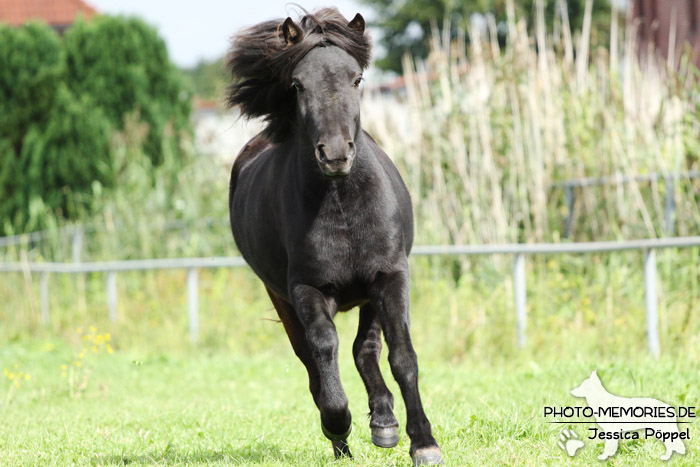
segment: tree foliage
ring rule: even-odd
[[[458,27],[464,29],[474,14],[492,14],[497,22],[499,36],[504,40],[506,28],[502,27],[506,19],[506,0],[360,0],[365,4],[373,6],[377,13],[377,18],[373,25],[380,28],[382,35],[380,42],[386,52],[385,56],[376,61],[376,65],[382,69],[402,73],[402,57],[407,51],[414,57],[426,58],[428,52],[428,42],[433,24],[442,27],[444,18],[449,19],[454,33]],[[594,0],[592,12],[592,36],[601,40],[606,40],[610,24],[610,0]],[[565,0],[571,31],[582,29],[586,0]],[[537,0],[514,0],[516,18],[525,18],[530,28],[534,24]],[[543,0],[545,8],[545,20],[549,29],[561,18],[558,0]]]
[[[88,206],[94,183],[110,188],[116,180],[114,133],[124,131],[125,115],[136,115],[147,131],[140,154],[145,153],[156,166],[168,151],[177,158],[182,135],[190,131],[189,115],[190,111],[189,93],[179,72],[169,60],[165,45],[153,29],[138,19],[100,16],[88,22],[78,20],[62,39],[46,25],[34,22],[18,28],[0,25],[0,234],[41,228],[41,218],[49,212],[65,217],[75,216]]]

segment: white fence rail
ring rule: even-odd
[[[644,252],[643,262],[645,282],[646,316],[648,348],[652,355],[658,356],[660,352],[658,329],[656,266],[655,249],[700,247],[700,236],[693,236],[613,242],[548,243],[532,244],[474,245],[416,246],[411,253],[415,256],[514,255],[513,275],[518,347],[526,346],[527,313],[525,264],[524,257],[530,255],[577,254],[637,250]],[[50,319],[49,286],[49,274],[75,274],[101,272],[106,273],[106,287],[110,320],[117,321],[118,315],[117,272],[174,269],[187,269],[188,310],[190,338],[193,343],[197,343],[199,328],[198,295],[198,270],[208,268],[237,267],[247,266],[242,257],[213,257],[202,258],[157,259],[75,263],[27,262],[0,263],[0,272],[40,273],[41,319],[47,324]]]

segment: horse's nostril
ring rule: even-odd
[[[348,141],[348,158],[352,158],[355,154],[355,146],[353,141]]]
[[[318,157],[321,162],[326,162],[327,159],[324,148],[325,145],[323,143],[319,143],[316,148],[317,154]]]

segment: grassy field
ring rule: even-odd
[[[21,371],[32,376],[16,387],[5,377],[1,388],[9,391],[0,410],[0,458],[6,466],[53,465],[326,465],[333,461],[330,445],[320,432],[318,415],[306,387],[306,374],[290,350],[271,349],[246,358],[225,352],[140,353],[118,350],[111,354],[101,349],[79,358],[80,347],[62,340],[38,338],[0,348],[0,361],[14,372]],[[602,441],[586,440],[588,425],[571,425],[587,445],[572,459],[556,446],[561,425],[550,424],[543,416],[544,405],[583,405],[568,392],[596,368],[609,390],[621,395],[653,396],[677,404],[696,405],[700,380],[697,363],[675,356],[656,361],[639,354],[620,353],[604,359],[573,356],[534,359],[526,353],[496,364],[486,361],[461,361],[456,363],[422,358],[421,385],[426,408],[448,465],[591,465],[602,451]],[[354,418],[350,444],[356,460],[339,462],[335,465],[409,465],[408,440],[403,431],[400,445],[390,451],[372,446],[369,436],[366,394],[350,357],[351,334],[341,332],[341,373]],[[622,466],[654,465],[664,449],[660,441],[623,441],[617,454],[607,465]],[[691,436],[685,456],[673,458],[671,465],[698,465],[700,459],[697,426],[689,423]],[[385,360],[382,366],[393,392],[399,395]],[[406,415],[399,397],[396,412],[403,426]],[[355,318],[342,316],[338,325],[348,329]],[[61,369],[63,365],[73,366],[75,371]]]
[[[318,413],[307,390],[306,374],[293,353],[260,284],[247,269],[202,272],[200,276],[201,341],[197,347],[188,343],[183,272],[119,274],[119,321],[108,322],[102,275],[54,277],[51,284],[52,324],[42,327],[29,297],[36,296],[36,284],[19,276],[8,276],[0,286],[0,295],[8,299],[1,308],[0,369],[9,373],[0,377],[0,456],[3,465],[324,465],[333,461],[330,445],[320,432]],[[421,366],[421,384],[425,404],[448,465],[590,465],[602,451],[603,441],[586,440],[588,425],[571,425],[586,445],[573,460],[556,446],[561,425],[550,424],[543,416],[544,405],[583,405],[568,393],[596,368],[609,391],[620,395],[654,397],[676,405],[697,405],[700,379],[697,261],[687,260],[693,251],[659,253],[661,360],[649,358],[646,351],[641,256],[631,253],[586,257],[554,257],[528,262],[528,347],[516,349],[510,262],[505,258],[470,262],[469,270],[456,282],[440,260],[413,260],[412,328]],[[341,374],[354,416],[354,431],[350,439],[355,461],[337,465],[410,465],[406,436],[394,450],[375,448],[369,440],[367,397],[350,355],[358,314],[351,311],[335,317],[341,341]],[[658,441],[625,441],[609,465],[656,464],[664,448]],[[672,459],[672,465],[699,465],[696,425],[691,424],[687,455]],[[384,353],[383,372],[397,398],[396,412],[404,430],[405,412]]]

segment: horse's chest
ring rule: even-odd
[[[392,249],[392,239],[396,237],[397,226],[393,225],[390,219],[370,203],[342,203],[335,198],[326,203],[314,218],[305,237],[305,251],[310,264],[314,264],[317,274],[323,275],[331,282],[347,282],[371,276],[383,267]]]

